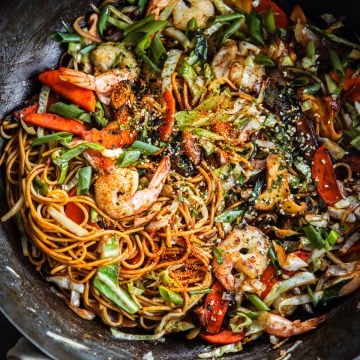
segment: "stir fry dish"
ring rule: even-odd
[[[355,291],[360,286],[359,239],[360,196],[360,77],[359,73],[360,45],[342,36],[342,22],[326,13],[316,26],[297,4],[289,17],[274,1],[224,0],[156,0],[122,3],[106,0],[98,7],[91,4],[91,12],[77,18],[71,27],[64,23],[64,29],[51,35],[65,50],[56,69],[45,69],[38,76],[42,92],[1,122],[1,136],[6,139],[1,158],[9,210],[0,219],[16,221],[23,253],[51,285],[52,290],[80,317],[89,321],[97,317],[110,327],[112,336],[125,340],[157,340],[171,333],[183,332],[184,340],[198,339],[212,345],[198,357],[211,358],[242,350],[243,345],[268,333],[272,345],[317,328],[326,318],[324,305]]]

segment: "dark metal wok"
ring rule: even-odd
[[[0,226],[0,309],[23,334],[51,357],[57,359],[142,359],[143,355],[151,351],[155,359],[196,359],[198,353],[203,351],[206,346],[194,341],[185,341],[183,335],[168,336],[165,343],[129,342],[119,341],[112,338],[108,329],[98,321],[88,322],[79,318],[65,306],[64,302],[53,294],[45,281],[21,253],[19,235],[13,221]],[[37,74],[45,69],[56,65],[61,51],[58,45],[49,40],[49,34],[54,30],[61,30],[61,19],[69,22],[87,10],[89,1],[81,0],[15,0],[9,1],[0,0],[0,118],[22,104],[24,100],[39,89],[39,84],[35,80]],[[315,331],[288,342],[285,348],[289,348],[298,339],[303,341],[292,353],[292,359],[353,359],[360,354],[359,328],[360,322],[360,292],[332,305],[328,310],[328,320]],[[349,25],[355,28],[360,14],[360,0],[305,0],[300,2],[308,15],[314,18],[325,12],[346,16]],[[245,347],[244,352],[228,357],[234,359],[276,359],[279,355],[279,351],[272,351],[267,340],[264,339]],[[82,346],[78,347],[66,344],[49,336],[49,332],[69,338]],[[1,214],[6,211],[3,183],[0,183],[1,195]],[[281,4],[289,11],[293,4],[288,0]]]

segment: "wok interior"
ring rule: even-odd
[[[154,359],[195,359],[199,352],[203,352],[207,346],[195,341],[186,341],[182,334],[168,336],[165,342],[150,343],[142,342],[126,342],[113,339],[105,325],[97,321],[87,322],[79,318],[66,307],[62,299],[56,297],[51,288],[22,254],[17,231],[13,221],[0,226],[0,283],[0,303],[3,311],[17,328],[52,357],[62,359],[96,359],[101,358],[140,359],[151,350]],[[61,29],[61,20],[71,22],[75,17],[88,9],[88,1],[69,0],[65,2],[38,0],[31,1],[17,0],[0,7],[2,18],[0,22],[0,57],[3,61],[0,73],[0,112],[1,117],[18,107],[28,98],[38,90],[39,85],[35,80],[38,73],[47,68],[55,67],[62,49],[48,38],[52,31]],[[329,313],[329,319],[314,332],[287,342],[286,349],[299,340],[303,341],[292,353],[292,358],[326,358],[355,357],[360,351],[357,330],[360,316],[356,309],[360,294],[356,293],[337,304],[332,304]],[[356,26],[357,1],[306,1],[299,1],[306,13],[315,18],[325,12],[347,15],[350,25]],[[278,358],[279,354],[273,351],[267,341],[260,340],[246,347],[243,352],[226,358],[246,359]],[[73,346],[54,339],[52,334],[57,334],[74,341]],[[290,10],[295,2],[278,1],[285,10]],[[1,198],[3,210],[5,203],[3,180],[1,180]]]

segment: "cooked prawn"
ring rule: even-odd
[[[120,219],[127,216],[138,214],[148,209],[157,199],[165,182],[170,169],[170,161],[168,157],[164,157],[161,161],[148,187],[142,190],[138,190],[139,180],[138,172],[127,168],[113,168],[110,173],[99,176],[95,183],[95,200],[98,207],[108,215],[114,219]]]
[[[100,99],[103,103],[108,105],[110,102],[110,96],[113,88],[121,81],[127,80],[132,81],[136,80],[137,76],[135,72],[131,70],[121,69],[114,69],[98,75],[96,76],[79,71],[67,68],[60,68],[60,79],[64,81],[68,82],[83,88],[95,91]]]
[[[220,265],[215,259],[213,269],[216,277],[228,291],[234,290],[235,283],[235,279],[231,272],[233,268],[252,279],[262,274],[267,266],[268,260],[267,254],[269,247],[269,239],[261,230],[253,226],[248,225],[243,229],[234,229],[217,248],[222,252],[222,262]]]
[[[282,338],[286,338],[292,336],[301,334],[309,331],[314,329],[327,318],[324,315],[301,322],[300,320],[291,321],[281,316],[265,311],[260,311],[259,317],[257,318],[257,322],[263,327],[265,332],[272,335]]]

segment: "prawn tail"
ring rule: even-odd
[[[162,187],[165,182],[171,167],[171,165],[170,160],[168,156],[165,156],[161,161],[149,185],[149,188],[155,188]]]
[[[294,331],[293,335],[296,335],[304,333],[312,330],[316,328],[317,328],[317,326],[326,320],[326,316],[324,315],[320,316],[315,318],[309,319],[303,322],[300,322],[294,326]]]
[[[62,81],[68,82],[79,87],[91,90],[96,90],[95,87],[95,83],[94,76],[87,74],[83,73],[83,72],[68,68],[63,68],[62,66],[59,70],[59,76]]]

